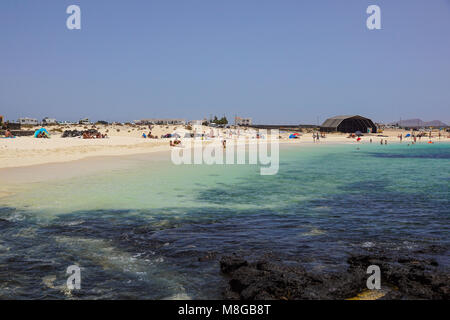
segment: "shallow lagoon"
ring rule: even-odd
[[[280,152],[280,170],[276,176],[260,176],[259,166],[241,165],[213,166],[171,165],[168,155],[144,155],[88,161],[81,167],[77,163],[61,165],[51,178],[14,185],[14,193],[0,199],[0,298],[220,298],[226,280],[221,276],[217,260],[220,255],[236,252],[249,258],[272,254],[287,263],[301,263],[316,271],[336,271],[346,267],[346,256],[352,253],[375,248],[402,253],[421,251],[437,260],[442,268],[449,269],[450,175],[450,145],[445,143],[430,145],[424,144],[409,146],[405,143],[392,145],[334,145],[302,147],[296,146],[283,147]],[[82,267],[82,291],[69,293],[64,288],[67,266],[77,264]]]

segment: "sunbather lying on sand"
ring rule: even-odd
[[[176,146],[181,145],[181,141],[177,139],[174,141],[170,140],[170,146],[172,147]]]

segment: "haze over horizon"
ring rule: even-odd
[[[0,55],[0,113],[10,120],[27,117],[76,121],[85,116],[93,120],[128,121],[144,118],[184,118],[189,120],[225,114],[231,123],[235,115],[253,118],[254,123],[317,124],[332,116],[346,114],[359,114],[384,123],[405,119],[440,120],[450,125],[450,1],[401,0],[393,2],[384,0],[314,1],[205,1],[88,1],[84,0],[22,1],[5,0],[0,3],[0,36],[2,40]],[[82,30],[66,29],[66,8],[73,4],[80,5],[82,13]],[[366,29],[366,8],[373,3],[381,7],[382,30]]]

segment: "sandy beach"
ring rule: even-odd
[[[148,128],[138,128],[130,126],[104,126],[100,127],[96,127],[99,132],[107,134],[109,138],[101,139],[61,138],[61,128],[56,131],[50,127],[48,129],[51,135],[51,139],[37,139],[33,137],[17,137],[13,139],[0,139],[0,169],[79,160],[90,157],[107,156],[120,156],[170,150],[170,138],[158,139],[141,138],[143,133],[148,133]],[[309,145],[365,143],[378,143],[382,140],[387,140],[389,144],[399,142],[398,134],[406,135],[407,131],[390,130],[382,133],[363,136],[358,143],[355,138],[349,138],[348,134],[338,133],[329,133],[317,143],[314,142],[312,133],[302,133],[299,139],[289,139],[290,132],[280,132],[280,143],[286,143],[302,145]],[[176,126],[155,126],[152,130],[152,134],[159,136],[169,133],[178,132],[194,132]],[[232,129],[214,129],[219,142],[223,139],[235,139],[236,135],[230,135],[230,131],[237,131]],[[251,141],[256,138],[245,129],[240,129],[240,135],[245,136]],[[87,130],[82,126],[69,126],[64,130]],[[195,132],[204,132],[208,135],[212,128],[201,127]],[[431,140],[448,141],[448,137],[442,136],[439,140],[435,132]],[[421,142],[426,143],[429,138],[422,138]],[[411,143],[410,139],[404,139],[404,143]],[[183,141],[184,137],[179,139]]]
[[[73,125],[63,127],[47,127],[51,135],[51,139],[39,139],[32,137],[17,137],[13,139],[0,139],[0,169],[37,165],[42,164],[67,162],[91,157],[106,156],[119,156],[164,151],[170,151],[170,138],[154,139],[143,138],[141,134],[150,132],[149,128],[123,125],[95,126],[88,126]],[[402,133],[404,137],[408,132],[400,130],[388,130],[381,133],[364,135],[358,143],[355,138],[349,138],[347,133],[329,133],[317,143],[314,143],[313,132],[302,132],[299,139],[289,139],[290,132],[280,132],[280,143],[285,143],[302,145],[345,144],[368,143],[380,143],[380,140],[385,140],[389,143],[399,143],[398,135]],[[214,129],[214,133],[210,127],[201,126],[188,130],[183,126],[154,126],[151,130],[152,134],[159,137],[169,133],[179,132],[183,137],[183,133],[205,133],[205,135],[214,135],[219,144],[222,139],[236,139],[238,130],[240,137],[245,136],[250,141],[255,141],[255,135],[245,128],[235,129]],[[61,138],[62,130],[85,130],[89,128],[98,130],[101,134],[107,134],[109,138],[103,139]],[[450,141],[447,136],[438,137],[438,133],[434,132],[431,141]],[[402,143],[412,143],[411,138],[405,138]],[[430,138],[422,138],[420,142],[425,144]],[[35,130],[41,127],[34,127],[29,130]],[[186,139],[180,137],[181,142]]]

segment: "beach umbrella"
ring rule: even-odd
[[[359,136],[363,136],[362,132],[361,131],[357,131],[356,130],[355,135]]]

